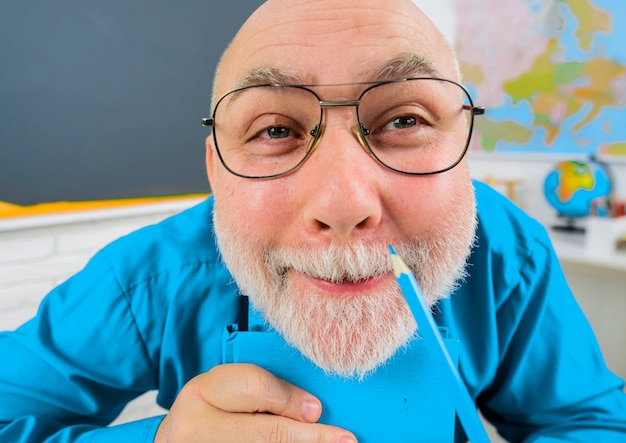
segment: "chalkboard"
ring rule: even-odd
[[[209,192],[204,163],[204,140],[209,131],[200,125],[200,119],[209,113],[213,72],[221,53],[245,19],[263,1],[169,0],[5,0],[0,15],[0,200],[25,205],[40,202],[94,200],[201,192]]]

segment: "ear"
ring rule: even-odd
[[[206,148],[205,158],[206,164],[206,169],[209,182],[211,188],[213,191],[217,178],[217,174],[216,167],[217,169],[215,149],[214,146],[213,138],[210,134],[205,140]]]

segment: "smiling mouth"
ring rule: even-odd
[[[265,258],[268,269],[285,286],[292,284],[301,285],[303,289],[312,287],[324,292],[331,292],[356,293],[362,291],[369,292],[382,283],[393,278],[392,263],[387,249],[358,242],[347,246],[328,245],[314,250],[305,247],[288,249],[279,249],[268,251]]]

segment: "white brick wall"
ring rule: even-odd
[[[80,269],[94,253],[109,242],[142,226],[157,222],[175,211],[170,209],[151,214],[133,215],[121,215],[119,219],[93,220],[21,229],[2,230],[2,222],[0,222],[0,329],[4,330],[13,329],[34,314],[43,295]]]

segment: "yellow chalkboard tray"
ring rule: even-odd
[[[24,206],[0,201],[0,219],[45,215],[49,215],[72,212],[111,209],[132,206],[161,203],[167,202],[199,199],[208,196],[208,194],[184,194],[180,195],[156,196],[133,198],[104,200],[86,201],[67,201],[47,202]]]

